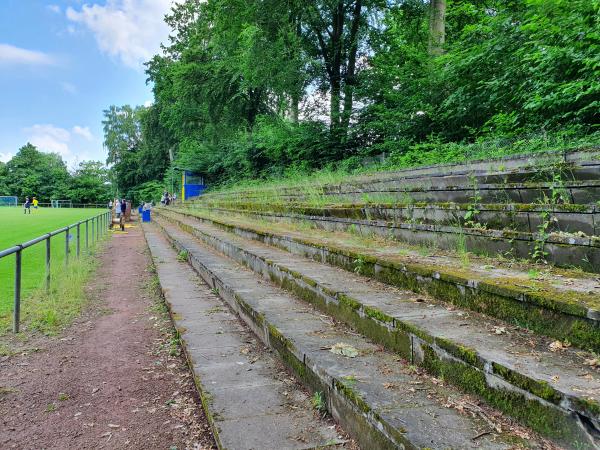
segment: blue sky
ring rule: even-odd
[[[80,161],[89,159],[106,160],[106,153],[102,147],[102,110],[113,104],[143,105],[152,99],[150,86],[146,86],[142,63],[158,52],[160,41],[166,41],[169,30],[161,19],[170,8],[171,0],[0,0],[0,160],[6,161],[23,145],[29,141],[38,146],[41,150],[59,152],[71,169]]]

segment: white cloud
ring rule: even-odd
[[[47,9],[52,12],[58,14],[61,12],[60,6],[59,6],[55,4],[51,4],[47,6]]]
[[[125,65],[138,69],[142,68],[142,63],[149,60],[153,55],[159,51],[161,42],[166,40],[169,33],[169,28],[164,22],[164,15],[170,11],[173,0],[107,0],[105,5],[92,4],[92,5],[85,4],[78,10],[71,7],[67,8],[66,14],[68,19],[90,30],[94,35],[99,48],[103,52],[119,60]]]
[[[93,141],[93,136],[89,128],[89,127],[74,126],[72,130],[73,133],[80,136],[89,141]]]
[[[153,101],[151,100],[146,100],[144,103],[144,107],[146,107],[147,108],[152,106],[153,105]]]
[[[60,127],[50,124],[37,124],[22,129],[27,141],[36,146],[40,151],[56,153],[60,155],[70,169],[77,166],[78,162],[92,158],[90,152],[95,150],[96,144],[93,134],[87,126],[76,125],[69,129]],[[0,153],[0,158],[8,158],[13,155]]]
[[[68,144],[71,138],[71,134],[68,130],[48,124],[36,124],[23,130],[28,136],[28,140],[42,151],[57,153],[61,155],[64,159],[68,158],[71,154]]]
[[[13,154],[8,152],[4,153],[0,152],[0,162],[4,162],[5,163],[11,160],[14,155]]]
[[[76,86],[71,83],[67,82],[61,82],[60,84],[62,89],[66,92],[70,94],[76,94],[78,91]]]
[[[0,65],[52,65],[56,64],[55,59],[49,55],[42,52],[24,49],[7,44],[0,44]]]

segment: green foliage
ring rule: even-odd
[[[137,186],[129,191],[127,197],[131,199],[136,203],[146,202],[150,202],[152,201],[156,203],[159,202],[162,195],[165,190],[165,187],[163,183],[158,181],[148,181]]]
[[[51,153],[42,153],[34,146],[29,143],[18,150],[17,154],[5,165],[6,177],[5,182],[9,195],[17,195],[22,201],[27,196],[36,196],[41,201],[48,201],[55,198],[68,198],[69,182],[69,174],[65,165],[59,155]]]
[[[84,204],[89,203],[108,203],[111,197],[111,188],[109,180],[109,171],[100,161],[85,161],[80,163],[76,171],[72,174],[70,186],[70,199],[75,202]]]
[[[6,164],[0,163],[0,195],[17,195],[20,201],[24,201],[25,197],[36,197],[41,202],[49,202],[53,199],[69,199],[76,203],[102,203],[107,202],[111,195],[111,186],[109,180],[109,171],[101,162],[93,161],[84,161],[70,174],[59,154],[41,152],[34,146],[28,143],[20,149],[14,157]]]
[[[460,161],[599,143],[600,112],[600,0],[449,0],[445,25],[446,41],[442,52],[430,52],[430,2],[426,0],[343,0],[304,2],[210,0],[203,2],[188,0],[175,4],[166,21],[173,31],[164,51],[147,63],[147,73],[153,85],[155,103],[150,108],[112,107],[105,112],[105,142],[118,186],[125,192],[142,183],[171,176],[174,166],[200,171],[210,184],[305,174],[324,167],[353,172],[382,152],[389,157],[384,169]],[[169,149],[174,157],[169,170]]]
[[[314,409],[318,411],[319,413],[324,414],[327,412],[327,405],[325,399],[325,398],[322,392],[315,392],[311,398],[311,403]]]

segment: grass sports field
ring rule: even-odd
[[[105,211],[104,209],[42,208],[25,215],[22,208],[8,207],[1,207],[0,212],[0,250],[31,240],[41,235],[75,223],[81,220],[95,216]],[[45,274],[45,243],[42,242],[23,251],[22,260],[22,302],[26,301],[27,296],[34,290],[42,285]],[[14,282],[14,265],[15,255],[0,259],[0,317],[12,313]],[[52,238],[51,247],[52,268],[55,273],[63,270],[65,250],[65,237],[64,233]],[[75,251],[76,230],[72,230],[70,245],[71,252]],[[85,227],[81,227],[82,236],[81,241],[82,247],[84,244]],[[91,236],[91,223],[89,231]]]

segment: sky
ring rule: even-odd
[[[171,7],[171,0],[0,0],[0,160],[5,162],[29,141],[42,151],[60,153],[70,170],[83,160],[106,160],[106,153],[102,145],[102,111],[113,104],[149,105],[152,99],[151,86],[147,86],[143,63],[157,53],[161,42],[166,42],[169,30],[162,20]]]

